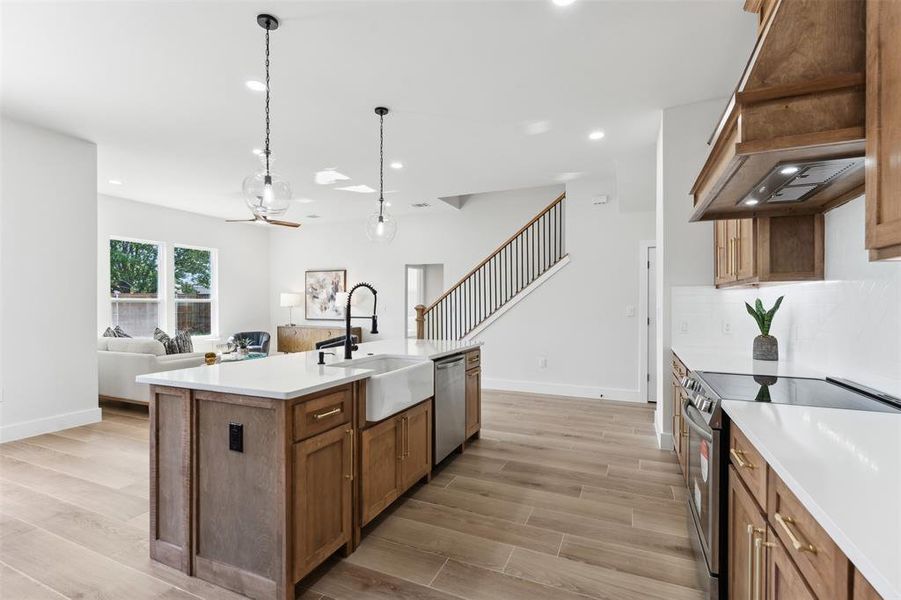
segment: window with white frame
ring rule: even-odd
[[[162,253],[160,244],[155,243],[120,239],[110,239],[110,290],[112,322],[133,336],[150,336],[159,324],[164,313],[161,301],[161,275]]]
[[[214,249],[147,241],[112,238],[110,242],[110,291],[112,324],[120,326],[127,334],[136,337],[151,336],[157,326],[167,331],[174,324],[173,330],[186,330],[195,336],[208,336],[218,334],[216,254]]]
[[[174,250],[174,292],[177,330],[188,330],[193,335],[209,335],[213,333],[214,307],[214,255],[213,250],[175,245]]]

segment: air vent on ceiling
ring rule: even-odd
[[[863,166],[864,161],[863,156],[803,163],[779,163],[745,196],[741,200],[738,204],[754,205],[760,203],[768,203],[775,204],[803,202],[834,181]]]
[[[426,208],[431,206],[431,204],[426,202],[421,202],[419,203],[415,203],[411,204],[411,207],[418,208]]]

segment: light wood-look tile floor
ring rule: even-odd
[[[673,599],[700,598],[694,579],[696,565],[689,545],[683,483],[673,453],[656,449],[650,406],[603,401],[487,392],[483,393],[483,436],[433,475],[431,483],[417,487],[365,531],[362,546],[347,559],[334,558],[305,580],[297,596],[305,600],[438,599],[497,600]],[[148,556],[148,421],[145,413],[107,406],[100,423],[0,445],[0,597],[12,599],[77,598],[128,599],[237,598],[241,597],[151,561]]]

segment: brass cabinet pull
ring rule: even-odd
[[[764,538],[759,537],[754,540],[754,551],[753,558],[754,568],[756,575],[755,579],[751,583],[754,590],[753,600],[764,600],[765,585],[766,581],[765,576],[765,563],[763,554],[764,548],[776,546],[774,543],[766,542]]]
[[[734,448],[730,448],[730,455],[734,458],[740,468],[752,469],[757,468],[753,464],[747,461],[744,456],[744,452]]]
[[[787,517],[776,511],[775,515],[775,519],[783,529],[790,540],[794,549],[801,552],[809,552],[813,554],[817,554],[817,550],[812,544],[802,542],[798,535],[794,532],[793,527],[795,523],[791,517]]]
[[[349,452],[350,472],[344,476],[345,478],[352,481],[353,479],[354,452],[354,431],[352,428],[345,431],[350,437],[350,454]]]
[[[313,414],[313,418],[316,420],[320,420],[333,415],[341,413],[343,409],[340,405],[338,407],[322,413]]]

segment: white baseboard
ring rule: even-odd
[[[482,378],[482,389],[489,390],[511,391],[540,394],[611,400],[629,402],[641,402],[639,390],[631,390],[559,383],[487,378]]]
[[[22,439],[43,434],[50,433],[101,421],[102,413],[99,407],[56,415],[39,419],[17,423],[0,427],[0,443]]]
[[[663,450],[672,450],[674,446],[673,437],[671,433],[664,432],[658,429],[657,430],[656,418],[655,421],[655,431],[657,439],[658,447]]]

